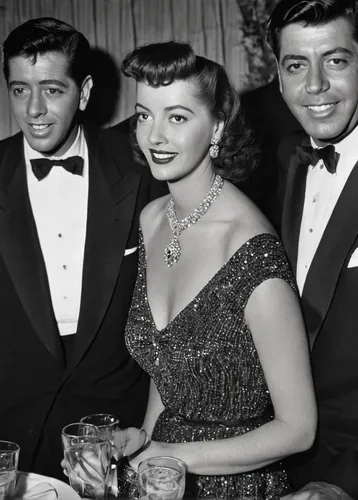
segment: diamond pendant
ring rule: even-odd
[[[174,237],[165,249],[164,254],[164,259],[168,267],[172,267],[173,265],[179,261],[181,254],[181,249],[180,244],[178,239],[175,235]]]
[[[206,213],[219,195],[224,184],[224,180],[216,173],[214,181],[209,191],[204,199],[199,206],[195,210],[182,220],[178,220],[178,219],[173,198],[170,198],[167,208],[166,213],[170,227],[173,233],[173,238],[165,249],[164,254],[164,259],[168,267],[171,267],[180,260],[181,253],[181,247],[178,239],[180,235],[184,230],[197,223]]]

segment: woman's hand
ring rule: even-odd
[[[62,459],[61,464],[61,466],[63,470],[64,475],[68,477],[69,477],[69,472],[67,463],[65,459]]]
[[[114,432],[113,441],[113,445],[117,452],[117,457],[119,458],[132,455],[136,452],[140,450],[148,441],[148,435],[144,429],[140,429],[133,427],[129,427],[125,429],[118,428]]]
[[[144,448],[140,453],[136,453],[129,457],[129,462],[132,468],[136,471],[138,471],[138,467],[140,463],[149,458],[157,456],[169,456],[167,455],[173,456],[170,452],[171,445],[169,443],[165,443],[153,441],[150,441]]]

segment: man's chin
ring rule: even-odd
[[[351,133],[351,130],[346,129],[342,131],[333,131],[330,133],[313,136],[315,135],[311,134],[310,134],[318,146],[328,144],[336,144],[343,140],[346,137]]]
[[[300,122],[302,127],[306,132],[310,136],[317,142],[326,143],[337,143],[339,142],[352,132],[356,125],[352,127],[352,123],[351,121],[343,123],[329,123],[331,122],[325,123],[313,123],[302,120]]]
[[[345,136],[345,130],[335,129],[326,129],[310,127],[306,128],[302,125],[307,134],[314,139],[315,142],[320,143],[328,143],[337,142]]]
[[[48,155],[52,154],[52,151],[57,148],[55,147],[53,143],[46,139],[35,138],[31,136],[25,136],[28,143],[31,148],[36,151],[44,155],[48,154]]]

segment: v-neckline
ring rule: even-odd
[[[143,256],[143,275],[145,295],[145,302],[152,325],[154,327],[156,334],[162,334],[176,322],[193,303],[197,301],[200,297],[212,283],[226,268],[234,259],[238,254],[242,252],[245,246],[257,238],[268,235],[276,239],[278,238],[272,233],[260,233],[253,236],[241,245],[233,254],[215,273],[199,291],[190,302],[183,307],[162,329],[158,329],[153,315],[148,296],[147,277],[147,267],[146,262],[147,260],[146,253],[142,231],[140,231],[140,244],[142,248]]]

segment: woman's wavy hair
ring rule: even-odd
[[[196,98],[208,108],[213,121],[224,121],[224,128],[219,144],[219,155],[212,160],[214,170],[224,178],[233,182],[239,182],[245,179],[249,173],[257,164],[258,154],[257,148],[250,130],[244,121],[240,108],[240,98],[230,82],[227,74],[223,66],[209,59],[196,55],[189,44],[175,41],[171,41],[139,47],[125,57],[121,68],[123,73],[137,82],[144,82],[153,87],[166,86],[178,80],[189,80],[194,83],[196,90]],[[136,137],[136,120],[132,117],[132,128],[131,141],[136,161],[147,165],[145,157],[139,147]]]
[[[301,23],[305,26],[316,26],[328,23],[342,17],[347,20],[351,27],[354,40],[358,43],[357,15],[356,0],[280,0],[275,7],[268,22],[267,29],[267,41],[271,48],[277,59],[279,59],[280,45],[280,34],[283,28],[292,23]]]

